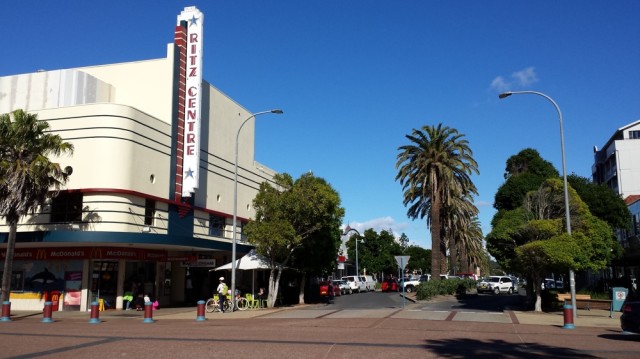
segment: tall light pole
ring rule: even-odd
[[[356,259],[356,276],[359,276],[359,272],[358,253],[358,244],[359,240],[357,237],[355,241]],[[349,232],[354,231],[360,238],[360,233],[356,229],[352,228],[348,225],[345,229],[343,235],[347,235]]]
[[[558,113],[560,129],[561,150],[562,158],[562,165],[564,188],[565,215],[566,221],[566,230],[567,234],[571,235],[571,224],[568,189],[566,170],[566,163],[565,152],[564,135],[562,114],[560,109],[556,102],[550,97],[544,93],[533,91],[509,91],[500,94],[498,98],[503,99],[515,94],[531,94],[541,96],[545,98],[552,103]],[[575,322],[577,314],[576,306],[575,283],[575,275],[573,269],[569,269],[570,285],[571,303],[573,310],[573,318]]]
[[[236,135],[235,150],[234,175],[234,185],[233,208],[232,242],[232,257],[231,290],[233,310],[235,310],[235,300],[236,278],[236,258],[237,224],[238,180],[238,164],[239,142],[239,135],[244,125],[251,119],[259,115],[271,113],[276,114],[281,114],[284,112],[279,109],[272,109],[274,110],[263,111],[251,114],[250,116],[246,118],[239,128]]]

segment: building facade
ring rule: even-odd
[[[638,241],[640,233],[640,131],[640,120],[621,127],[617,130],[600,150],[594,146],[594,164],[592,168],[592,176],[594,183],[605,184],[615,192],[620,195],[627,205],[632,215],[632,224],[630,229],[617,229],[617,237],[624,250],[624,256],[613,263],[612,273],[609,274],[613,280],[619,280],[620,285],[627,285],[621,279],[639,278],[640,274],[640,245]]]
[[[124,308],[123,298],[128,291],[149,294],[163,305],[193,302],[211,297],[217,281],[210,269],[230,262],[233,235],[238,241],[238,258],[251,249],[242,234],[242,226],[255,215],[252,203],[261,183],[272,180],[275,172],[254,160],[254,122],[250,120],[239,133],[237,214],[239,223],[236,233],[231,233],[234,202],[234,173],[236,136],[241,124],[253,114],[210,84],[196,76],[201,71],[203,14],[192,6],[178,16],[174,43],[167,45],[167,57],[158,59],[15,75],[0,78],[0,114],[22,109],[49,123],[51,130],[76,147],[73,156],[54,159],[71,175],[66,187],[55,198],[19,223],[15,253],[11,300],[13,309],[42,309],[43,300],[57,300],[58,309],[86,310],[95,299],[102,299],[115,308]],[[5,222],[0,221],[0,262],[5,260],[8,227]]]

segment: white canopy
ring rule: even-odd
[[[236,269],[241,270],[251,270],[270,269],[269,261],[265,257],[260,255],[256,253],[253,250],[248,253],[242,257],[236,260]],[[221,270],[232,270],[232,264],[231,262],[219,267],[212,269],[216,271]]]

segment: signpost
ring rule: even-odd
[[[402,281],[401,285],[402,285],[403,308],[404,310],[405,304],[405,295],[404,274],[404,270],[409,260],[410,256],[395,256],[395,259],[397,263],[401,270]]]

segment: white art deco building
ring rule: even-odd
[[[55,159],[72,174],[64,190],[37,213],[22,220],[18,228],[11,296],[12,309],[42,309],[43,300],[53,300],[58,309],[86,310],[92,301],[102,298],[114,308],[122,308],[124,294],[132,290],[149,294],[167,305],[208,298],[212,292],[209,269],[228,263],[231,258],[235,140],[241,124],[251,116],[250,112],[201,78],[203,14],[194,8],[186,8],[178,17],[174,43],[168,45],[166,58],[14,75],[0,78],[0,114],[23,109],[48,122],[54,132],[75,146],[74,156]],[[239,138],[238,177],[238,257],[252,249],[242,239],[242,224],[255,215],[251,204],[262,182],[273,180],[274,171],[254,161],[254,123],[251,119],[243,128]],[[4,261],[8,226],[0,220],[0,261]]]

